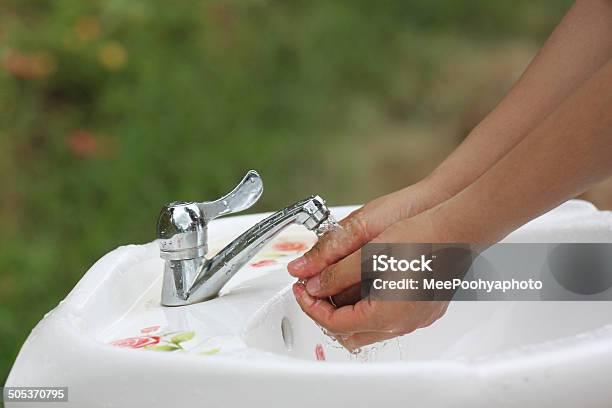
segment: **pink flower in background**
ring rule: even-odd
[[[133,337],[117,340],[110,343],[111,345],[119,347],[138,349],[143,347],[157,344],[160,340],[160,336],[140,336],[138,337]]]
[[[297,241],[285,241],[281,242],[278,242],[273,245],[273,248],[279,251],[283,251],[294,252],[303,251],[307,249],[307,247],[305,243]]]
[[[72,153],[82,158],[86,158],[94,156],[99,153],[99,146],[98,142],[91,132],[84,130],[76,130],[69,136],[68,141],[68,145]]]
[[[2,57],[1,64],[8,73],[15,77],[25,79],[34,79],[45,78],[54,72],[56,68],[56,61],[54,56],[46,52],[30,53],[25,53],[21,51],[12,49],[8,49]]]
[[[116,138],[109,136],[101,135],[97,135],[88,130],[82,129],[76,129],[69,134],[66,140],[66,143],[68,148],[72,154],[82,159],[88,159],[96,157],[107,157],[112,156],[116,153],[118,146],[118,142]]]

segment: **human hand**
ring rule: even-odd
[[[302,310],[347,348],[353,350],[362,346],[409,333],[419,328],[428,326],[442,316],[446,310],[449,302],[437,301],[385,301],[366,299],[359,300],[356,304],[343,306],[337,308],[329,302],[328,298],[359,284],[361,276],[361,257],[360,250],[356,250],[338,262],[331,263],[329,254],[342,245],[338,240],[345,238],[346,231],[331,231],[320,248],[306,255],[311,265],[324,265],[327,261],[332,264],[312,274],[317,268],[290,269],[293,275],[307,280],[306,284],[296,283],[293,287],[295,297]],[[427,211],[414,217],[396,222],[370,242],[392,243],[413,242],[450,242],[438,225],[431,220],[436,211]]]
[[[341,228],[331,231],[320,237],[318,241],[307,253],[288,264],[288,270],[291,275],[301,279],[307,279],[317,275],[327,267],[335,263],[354,252],[375,238],[389,227],[400,220],[410,218],[437,204],[445,198],[442,194],[435,190],[431,184],[424,181],[392,193],[378,198],[361,207],[339,222]]]

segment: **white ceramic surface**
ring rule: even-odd
[[[299,310],[288,288],[293,281],[286,272],[285,264],[315,241],[314,235],[299,227],[291,227],[232,279],[217,300],[172,309],[159,306],[162,266],[156,243],[121,247],[103,257],[86,274],[65,299],[38,324],[24,344],[7,381],[7,386],[69,386],[69,407],[248,406],[374,406],[510,406],[612,406],[612,390],[609,378],[612,368],[612,305],[604,302],[509,302],[453,303],[445,316],[431,327],[378,346],[378,351],[355,358],[336,346]],[[517,230],[507,240],[517,242],[612,242],[612,215],[581,201],[571,201]],[[210,224],[211,248],[219,248],[267,214],[224,218]],[[336,218],[344,217],[352,207],[333,208]],[[316,361],[322,352],[327,361]],[[367,356],[370,363],[360,363]]]

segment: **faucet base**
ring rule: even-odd
[[[183,260],[166,260],[164,268],[163,281],[163,288],[161,302],[162,306],[181,306],[193,303],[189,298],[188,290],[191,286],[198,275],[200,266],[205,262],[204,256],[191,259]]]

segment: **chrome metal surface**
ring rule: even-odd
[[[161,303],[167,306],[180,306],[199,302],[213,298],[238,270],[252,259],[261,248],[285,228],[294,223],[303,225],[310,230],[316,229],[329,215],[329,211],[322,198],[315,196],[302,200],[268,217],[255,225],[241,235],[210,259],[206,258],[208,250],[207,243],[207,226],[209,221],[217,217],[247,209],[257,201],[263,190],[263,183],[256,171],[249,171],[237,187],[225,196],[213,202],[194,203],[176,202],[164,206],[160,213],[157,226],[157,235],[160,248],[160,255],[165,261]]]
[[[175,202],[165,205],[162,209],[158,218],[157,229],[157,236],[161,252],[161,258],[168,260],[181,260],[204,256],[207,252],[207,223],[217,217],[245,210],[254,205],[263,192],[263,183],[259,174],[251,169],[232,191],[215,201],[198,203],[192,202]]]

